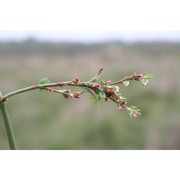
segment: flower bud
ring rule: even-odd
[[[77,83],[79,81],[78,77],[75,77],[73,81],[75,83]]]
[[[70,96],[64,93],[61,94],[65,97],[63,98],[70,99]]]
[[[104,89],[105,94],[106,93],[110,93],[112,91],[109,89]]]
[[[116,94],[116,91],[114,90],[110,90],[110,94]]]
[[[118,108],[118,110],[121,110],[122,108],[123,107],[119,105]]]
[[[48,88],[49,93],[50,92],[54,92],[54,89],[52,88]]]
[[[96,84],[94,83],[89,85],[91,86],[89,87],[93,87],[92,88],[96,87]]]
[[[106,97],[105,100],[107,102],[110,100]]]
[[[111,80],[109,80],[105,82],[107,83],[105,84],[110,85],[111,84]]]
[[[138,117],[136,113],[133,113],[132,116],[135,120],[137,117]]]
[[[101,85],[96,83],[92,83],[91,85],[90,83],[90,87],[95,88],[100,88],[101,86]]]
[[[127,103],[127,101],[122,101],[122,105],[126,105]]]
[[[79,99],[80,97],[79,93],[73,93],[73,97]]]
[[[66,93],[70,93],[72,91],[69,89],[64,91]]]
[[[143,74],[138,74],[134,76],[134,79],[137,80],[143,77]]]

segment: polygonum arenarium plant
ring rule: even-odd
[[[52,93],[57,93],[61,94],[63,98],[70,99],[74,98],[76,99],[80,99],[83,93],[90,93],[94,102],[98,104],[98,101],[105,100],[105,102],[109,102],[109,100],[113,102],[117,105],[117,109],[120,110],[124,108],[133,119],[135,119],[140,115],[141,115],[140,109],[139,109],[135,106],[128,106],[126,97],[123,96],[119,86],[122,84],[127,87],[130,83],[130,81],[135,81],[139,82],[144,85],[147,85],[148,81],[153,77],[153,74],[145,74],[147,75],[133,73],[132,75],[126,76],[123,78],[117,81],[107,80],[108,81],[101,80],[99,79],[101,73],[103,69],[101,68],[97,74],[90,80],[85,82],[81,82],[79,78],[77,77],[69,81],[52,83],[46,78],[41,79],[37,84],[24,88],[8,93],[4,95],[0,92],[0,107],[5,126],[7,133],[9,144],[11,149],[16,149],[15,141],[11,125],[9,118],[8,113],[5,102],[11,97],[16,95],[19,94],[33,90],[38,89]],[[69,87],[78,87],[78,90],[73,91],[72,89],[69,89]],[[68,87],[67,89],[65,88]]]

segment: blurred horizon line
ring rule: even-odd
[[[180,39],[178,40],[159,39],[146,40],[144,39],[139,39],[132,41],[128,41],[121,39],[111,39],[93,40],[89,41],[75,40],[68,40],[58,39],[60,40],[44,39],[37,38],[30,36],[29,37],[22,39],[4,39],[0,39],[0,43],[2,44],[7,43],[15,43],[19,44],[24,43],[44,43],[59,44],[63,43],[72,44],[102,44],[113,43],[130,44],[142,43],[146,44],[161,43],[178,44],[180,43]]]
[[[167,31],[113,31],[68,31],[64,32],[60,31],[52,31],[28,30],[24,31],[20,30],[17,31],[10,30],[6,31],[0,31],[0,42],[9,42],[7,41],[21,42],[31,40],[42,42],[54,42],[85,43],[96,43],[101,42],[99,43],[108,42],[113,42],[115,41],[124,43],[145,42],[176,42],[180,42],[180,31],[175,30]]]

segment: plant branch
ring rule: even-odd
[[[21,94],[25,92],[26,92],[37,89],[46,89],[48,87],[56,87],[71,86],[82,87],[86,87],[86,82],[83,82],[75,83],[71,81],[66,81],[68,82],[58,82],[54,83],[40,84],[33,85],[28,87],[13,91],[13,92],[8,93],[4,95],[0,98],[0,103],[3,103],[4,102],[9,98],[16,95]]]
[[[134,77],[134,75],[130,75],[132,76],[126,76],[122,79],[111,83],[110,85],[113,85],[122,84],[124,81],[135,80]]]

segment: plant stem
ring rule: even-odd
[[[110,85],[114,85],[121,84],[125,81],[127,81],[134,80],[134,76],[132,74],[131,76],[127,76],[122,79],[115,82],[110,83]]]
[[[0,103],[1,103],[5,102],[8,98],[22,93],[37,89],[46,89],[48,87],[55,87],[72,86],[83,87],[87,86],[84,84],[87,82],[73,83],[72,81],[68,81],[66,82],[58,82],[54,83],[40,84],[33,85],[25,88],[19,89],[4,95],[0,98]]]
[[[0,104],[0,108],[1,110],[4,123],[7,135],[10,149],[12,150],[16,150],[17,149],[16,146],[15,140],[14,136],[13,131],[9,117],[7,109],[5,102],[1,103]]]

